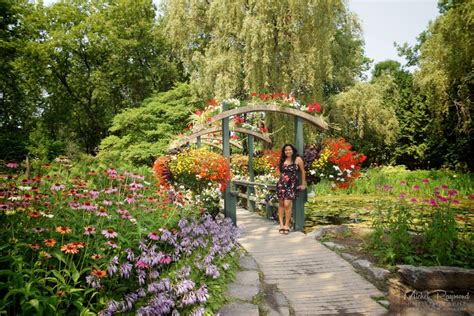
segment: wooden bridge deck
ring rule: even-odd
[[[264,281],[268,284],[275,284],[287,298],[296,315],[349,314],[358,315],[383,315],[388,311],[370,297],[380,297],[384,294],[354,271],[353,267],[335,253],[308,236],[300,232],[292,232],[288,235],[282,235],[278,233],[278,227],[274,223],[244,209],[237,209],[237,225],[242,228],[240,243],[257,262],[264,275]]]

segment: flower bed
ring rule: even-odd
[[[229,220],[215,220],[210,217],[202,217],[185,192],[174,191],[175,195],[171,200],[169,194],[158,195],[150,175],[144,176],[137,173],[108,168],[90,161],[70,167],[57,162],[43,167],[49,169],[47,174],[39,174],[28,180],[22,174],[2,174],[0,178],[1,255],[0,266],[0,310],[9,314],[81,314],[127,312],[142,314],[175,312],[199,315],[216,310],[223,301],[223,286],[231,276],[236,263],[238,249],[236,242],[238,232]]]

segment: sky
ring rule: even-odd
[[[348,0],[349,8],[352,12],[356,13],[361,21],[365,42],[365,55],[375,61],[372,65],[388,59],[397,60],[403,65],[406,61],[397,55],[397,51],[393,44],[395,42],[402,44],[406,42],[411,45],[416,44],[416,38],[422,31],[426,30],[430,20],[434,20],[439,15],[437,7],[437,0]],[[57,0],[44,0],[46,4],[54,3]],[[152,0],[157,4],[160,0]]]
[[[434,21],[439,14],[437,6],[437,0],[348,0],[349,8],[352,12],[356,13],[361,21],[365,43],[365,55],[374,60],[373,65],[381,61],[389,59],[399,61],[402,65],[406,62],[403,58],[398,56],[397,51],[393,43],[402,44],[406,42],[410,45],[415,45],[417,36],[427,28],[430,20]]]

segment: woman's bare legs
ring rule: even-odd
[[[285,200],[283,201],[285,213],[285,225],[286,226],[282,227],[288,230],[290,229],[290,222],[292,215],[292,200]]]
[[[281,229],[285,228],[284,227],[284,214],[285,210],[284,205],[284,200],[279,200],[278,213],[280,228]]]

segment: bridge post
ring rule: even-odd
[[[248,170],[249,174],[250,182],[254,182],[253,158],[254,150],[254,136],[249,134],[248,135],[247,143],[248,151]],[[256,205],[255,201],[251,201],[250,198],[248,198],[247,201],[247,209],[252,212],[255,211],[255,207]],[[247,186],[247,197],[248,197],[255,194],[255,188],[251,185]]]
[[[231,186],[231,182],[229,181],[226,186],[224,193],[224,213],[225,217],[230,217],[236,226],[236,207],[235,198],[231,194],[232,187]],[[227,159],[227,163],[230,164],[230,136],[229,121],[229,117],[222,118],[222,134],[223,156]],[[228,104],[224,102],[222,104],[222,112],[228,110]]]
[[[300,191],[297,198],[293,204],[293,208],[294,230],[297,231],[303,231],[304,229],[305,218],[304,211],[304,203],[305,205],[307,191],[306,190]],[[295,147],[299,155],[303,158],[304,150],[303,124],[303,120],[299,117],[295,117]],[[299,172],[298,174],[298,181],[301,181]]]

